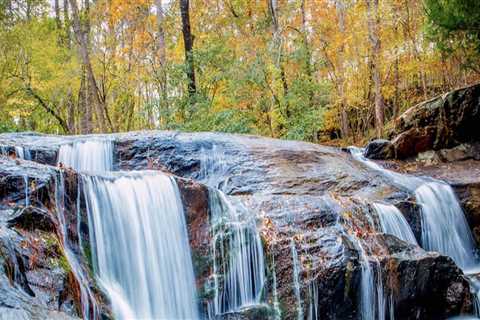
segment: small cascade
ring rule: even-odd
[[[186,225],[183,208],[178,187],[173,179],[162,174],[133,172],[134,173],[105,176],[95,176],[83,175],[82,180],[87,206],[94,270],[99,283],[111,299],[114,316],[119,319],[199,319],[196,301],[195,281]]]
[[[90,289],[89,282],[85,275],[85,273],[82,269],[81,264],[76,256],[70,247],[70,243],[68,237],[67,225],[65,215],[65,184],[63,175],[61,172],[57,178],[55,183],[56,189],[55,188],[56,207],[57,215],[59,220],[62,239],[63,251],[71,268],[73,274],[79,286],[80,294],[82,318],[86,320],[95,320],[100,319],[100,313],[98,307],[95,302],[96,300],[93,293]]]
[[[30,150],[23,148],[25,147],[15,146],[14,149],[15,149],[15,153],[17,158],[27,160],[32,160]]]
[[[273,298],[273,305],[275,314],[274,317],[275,320],[280,320],[281,318],[281,312],[277,288],[277,282],[276,269],[275,258],[273,254],[272,257],[272,280],[273,294],[272,292]]]
[[[310,283],[309,287],[309,291],[310,301],[308,315],[308,320],[320,320],[320,316],[318,308],[318,286],[315,279]]]
[[[210,194],[210,206],[213,235],[213,250],[215,282],[214,313],[216,315],[238,311],[244,308],[260,304],[262,291],[265,281],[265,266],[262,242],[256,226],[256,219],[250,215],[248,211],[239,204],[234,205],[221,191],[211,189]],[[223,286],[220,287],[219,277],[223,277]]]
[[[445,183],[433,182],[428,182],[416,189],[415,194],[416,198],[422,209],[422,245],[424,249],[432,251],[438,251],[453,258],[453,260],[464,270],[474,269],[478,263],[474,255],[475,249],[474,240],[462,209],[451,187]]]
[[[25,196],[25,207],[28,207],[30,205],[29,192],[29,184],[28,177],[27,175],[23,175],[24,184]]]
[[[475,247],[472,234],[466,220],[462,209],[453,191],[449,185],[445,183],[431,179],[414,177],[393,172],[385,169],[373,162],[363,157],[361,149],[351,147],[350,149],[354,158],[391,179],[393,183],[402,188],[414,193],[418,203],[421,205],[422,233],[422,241],[421,245],[424,249],[432,251],[437,251],[453,258],[456,263],[464,270],[475,268],[478,264],[475,254]]]
[[[299,276],[300,276],[299,271],[300,273],[299,266],[299,261],[298,254],[296,249],[294,240],[292,238],[291,243],[291,250],[293,262],[293,287],[297,302],[297,318],[298,320],[302,320],[304,319],[303,310],[303,305],[301,295],[300,281]]]
[[[197,180],[198,180],[208,186],[221,190],[225,190],[229,179],[229,175],[231,174],[232,166],[228,161],[225,155],[225,151],[220,147],[214,144],[210,149],[202,149],[200,155],[200,169],[198,173]]]
[[[418,245],[410,226],[403,215],[395,206],[387,204],[379,203],[373,203],[373,207],[378,215],[383,232],[388,234],[392,234],[400,239],[412,244]]]
[[[476,250],[472,234],[467,222],[463,211],[455,194],[450,186],[443,182],[428,178],[422,178],[405,175],[390,171],[367,159],[363,155],[363,150],[358,148],[351,147],[350,150],[352,155],[357,161],[361,162],[370,168],[381,173],[399,187],[414,193],[417,201],[421,206],[422,241],[421,245],[425,250],[436,251],[451,257],[460,268],[462,268],[470,279],[472,289],[474,290],[475,304],[480,305],[480,293],[475,285],[474,276],[473,274],[478,271],[479,262],[476,256]]]
[[[384,294],[383,277],[382,279],[381,267],[378,261],[374,260],[375,269],[373,268],[364,250],[358,241],[361,269],[361,291],[360,295],[361,299],[361,303],[360,307],[361,317],[364,320],[369,320],[373,319],[378,320],[385,320],[386,302]]]
[[[80,172],[90,171],[91,172],[105,172],[113,170],[113,142],[109,140],[91,139],[93,140],[81,141],[76,141],[71,144],[66,144],[61,146],[58,152],[58,158],[57,163],[67,167],[72,168]]]

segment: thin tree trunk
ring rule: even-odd
[[[272,32],[274,47],[274,55],[275,53],[279,56],[274,57],[275,65],[280,72],[280,78],[282,85],[283,90],[283,94],[285,101],[285,114],[287,119],[290,118],[290,110],[287,99],[289,89],[287,81],[285,69],[283,63],[284,58],[282,46],[282,39],[281,32],[279,24],[278,9],[278,0],[268,0],[268,5],[272,21]]]
[[[400,101],[400,91],[399,86],[400,82],[399,65],[400,64],[399,59],[399,53],[400,55],[399,48],[396,41],[395,43],[394,50],[395,57],[394,68],[394,89],[393,114],[394,119],[399,115],[400,107],[399,105]],[[398,13],[401,8],[394,3],[392,4],[393,22],[393,31],[395,39],[397,42],[399,33],[398,31],[399,21],[399,17]]]
[[[182,24],[182,29],[185,51],[185,56],[186,70],[188,81],[188,90],[190,98],[194,97],[196,93],[196,86],[194,65],[193,48],[193,37],[191,31],[190,19],[189,8],[189,0],[180,0],[180,9]]]
[[[371,45],[372,67],[372,78],[374,83],[375,101],[375,124],[377,137],[379,138],[383,135],[384,119],[384,100],[382,92],[382,81],[380,71],[380,55],[381,43],[379,37],[379,16],[378,14],[379,0],[365,0],[367,7],[367,17],[369,40]]]
[[[63,22],[64,26],[65,38],[66,46],[67,48],[71,48],[71,36],[70,27],[69,8],[69,4],[68,0],[63,0],[63,17],[64,21]]]
[[[164,22],[165,16],[163,7],[162,0],[156,0],[157,17],[158,37],[158,58],[160,66],[160,89],[161,91],[160,95],[162,98],[160,102],[160,119],[162,116],[162,110],[168,108],[168,104],[167,101],[168,97],[167,92],[167,73],[166,66],[167,68],[166,54],[165,33],[164,26]],[[164,121],[161,119],[159,120],[161,127]]]
[[[62,27],[61,19],[60,15],[60,11],[59,0],[54,0],[54,4],[55,18],[56,26],[59,31]]]
[[[350,132],[347,109],[345,95],[345,84],[344,65],[345,61],[344,56],[345,47],[343,41],[337,51],[337,84],[338,92],[340,100],[340,110],[341,132],[343,138],[350,136]],[[345,25],[345,13],[346,9],[345,4],[343,0],[336,0],[335,4],[338,23],[338,27],[342,41],[345,37],[346,28]]]
[[[92,104],[95,108],[97,120],[101,131],[104,132],[106,131],[104,108],[104,102],[101,100],[99,91],[91,62],[89,48],[89,37],[88,32],[89,28],[88,17],[84,27],[81,24],[80,15],[76,0],[70,0],[70,4],[72,9],[73,26],[74,32],[78,45],[80,55],[86,74],[86,82],[85,86],[87,87],[88,97],[87,104]],[[88,11],[88,0],[85,0],[85,7]],[[91,132],[91,126],[87,126],[86,129],[90,129]]]

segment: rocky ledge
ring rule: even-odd
[[[211,197],[219,188],[245,211],[245,219],[255,221],[262,241],[265,275],[259,304],[215,317],[219,319],[270,319],[279,314],[286,319],[319,315],[324,319],[358,319],[361,313],[360,302],[364,291],[361,280],[365,264],[369,265],[388,298],[387,311],[402,319],[438,319],[471,312],[472,306],[469,285],[462,272],[451,259],[434,252],[427,252],[419,247],[381,233],[377,214],[371,204],[375,202],[395,204],[406,216],[419,237],[418,219],[408,219],[419,215],[409,193],[399,189],[386,178],[353,159],[351,155],[338,149],[300,142],[284,141],[257,137],[206,133],[191,134],[174,132],[136,132],[116,135],[66,137],[26,134],[0,135],[0,144],[5,146],[5,155],[0,160],[2,223],[1,241],[5,244],[1,256],[4,262],[1,272],[2,306],[13,312],[26,312],[32,315],[40,309],[45,314],[58,313],[65,317],[82,317],[78,279],[74,274],[63,249],[67,241],[78,262],[93,301],[105,317],[109,316],[108,302],[97,287],[91,271],[88,240],[88,225],[81,193],[79,199],[76,173],[65,168],[56,168],[57,151],[61,145],[91,139],[111,139],[114,144],[115,169],[120,170],[160,170],[176,177],[184,204],[200,301],[198,306],[206,317],[213,298],[212,280],[228,273],[214,274],[213,239]],[[40,163],[15,159],[15,146],[30,151],[31,159]],[[58,199],[59,175],[63,176],[64,199]]]

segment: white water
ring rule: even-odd
[[[14,150],[15,148],[16,157],[22,159],[27,160],[31,160],[31,155],[30,150],[23,148],[25,147],[15,146]]]
[[[293,282],[294,292],[296,297],[297,303],[297,318],[298,320],[302,320],[304,319],[303,310],[303,305],[301,297],[300,279],[299,278],[300,275],[298,254],[296,249],[294,240],[292,238],[291,243],[291,250],[293,262]]]
[[[320,316],[318,308],[318,286],[315,279],[310,283],[309,287],[309,291],[310,299],[309,309],[308,320],[320,320]]]
[[[82,141],[77,141],[71,144],[62,145],[59,150],[57,163],[81,172],[89,171],[90,172],[104,172],[113,170],[113,141],[96,139],[92,138],[92,140]]]
[[[474,241],[471,232],[459,203],[453,191],[449,185],[441,183],[431,182],[421,186],[415,191],[415,195],[418,202],[422,207],[422,245],[424,249],[438,251],[452,257],[455,262],[464,270],[474,269],[478,263],[474,255],[475,249]]]
[[[213,255],[215,259],[214,263],[215,285],[214,310],[215,315],[237,311],[247,307],[261,304],[261,295],[265,280],[265,266],[262,243],[255,222],[255,217],[251,217],[248,212],[241,212],[247,210],[239,205],[233,205],[230,199],[221,192],[216,190],[210,190],[210,206],[213,231]],[[219,277],[223,277],[223,287],[220,286]]]
[[[146,173],[131,173],[127,175],[104,177],[83,175],[83,182],[89,220],[95,273],[100,284],[111,298],[114,314],[117,319],[195,319],[199,318],[196,303],[195,281],[184,214],[179,192],[174,180],[162,174]]]
[[[398,209],[394,206],[389,204],[377,203],[373,203],[372,207],[373,206],[378,215],[382,229],[383,233],[391,234],[409,243],[417,245],[417,242],[413,233],[408,223],[405,218]]]
[[[65,215],[65,203],[64,198],[65,194],[63,173],[60,173],[56,180],[55,199],[57,215],[60,223],[63,247],[63,251],[66,257],[76,280],[79,285],[81,302],[82,306],[81,310],[83,319],[87,320],[92,319],[94,320],[99,319],[99,309],[95,302],[95,298],[89,286],[89,282],[85,275],[77,258],[70,247],[67,232],[67,225]]]
[[[385,320],[386,301],[384,296],[383,277],[382,279],[381,267],[378,261],[374,261],[375,268],[373,268],[359,240],[357,243],[359,248],[360,261],[361,267],[361,291],[360,295],[361,299],[360,311],[362,320]]]
[[[367,159],[363,155],[363,150],[351,147],[350,150],[354,158],[363,163],[370,168],[379,172],[398,186],[414,193],[417,201],[421,206],[422,241],[421,245],[424,249],[432,251],[437,251],[452,258],[459,267],[463,269],[466,274],[478,272],[479,262],[476,256],[476,250],[472,234],[458,200],[450,186],[443,182],[432,179],[422,178],[399,174],[385,169],[373,162]],[[480,316],[480,291],[473,285],[474,292],[474,303],[476,307],[476,314]],[[470,276],[471,283],[476,284],[472,277]]]
[[[361,149],[355,148],[350,148],[352,154],[354,158],[391,179],[394,184],[415,194],[417,201],[422,206],[422,241],[421,245],[425,250],[437,251],[452,258],[463,270],[468,270],[478,266],[478,262],[475,256],[475,247],[472,234],[466,220],[462,209],[452,189],[448,184],[438,181],[432,179],[422,178],[399,174],[385,169],[373,162],[363,157]]]
[[[29,184],[28,177],[27,175],[23,175],[24,184],[25,200],[25,205],[27,208],[30,204],[29,193]]]
[[[90,239],[94,272],[98,283],[110,299],[114,317],[118,319],[198,319],[195,282],[184,213],[177,185],[174,180],[162,174],[150,172],[112,173],[113,167],[113,143],[108,140],[93,139],[60,146],[58,160],[65,167],[70,167],[80,172],[91,172],[97,175],[81,174],[81,182],[87,206]],[[82,279],[82,274],[74,255],[68,255],[73,268]],[[88,303],[89,299],[82,294],[82,303]],[[84,315],[87,320],[91,315]],[[84,309],[90,310],[87,304]]]

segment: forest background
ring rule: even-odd
[[[480,1],[472,0],[132,0],[0,0],[0,131],[33,131],[68,134],[157,129],[246,133],[282,138],[339,144],[362,143],[371,138],[386,136],[394,118],[407,108],[443,92],[476,82],[480,79]]]

